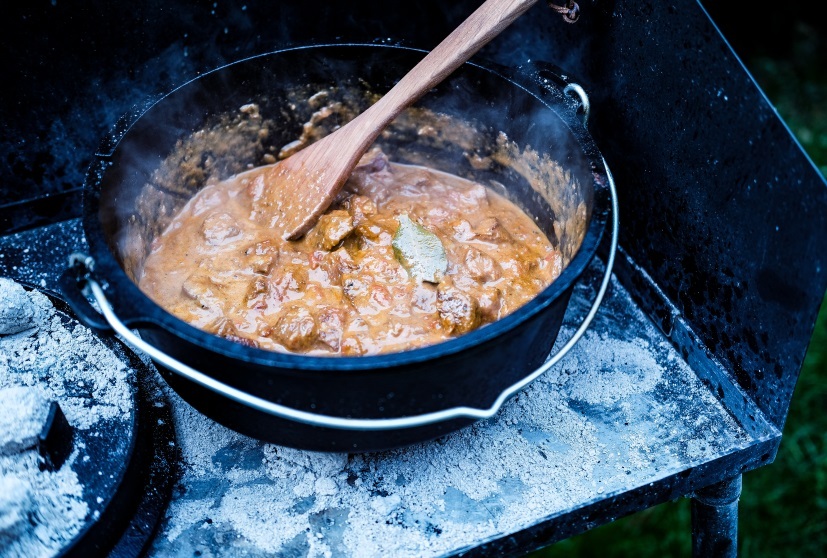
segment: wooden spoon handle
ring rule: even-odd
[[[450,74],[536,2],[536,0],[487,0],[434,49],[429,53],[382,98],[346,125],[279,163],[267,180],[267,206],[273,208],[274,218],[271,225],[277,228],[287,240],[297,239],[310,229],[334,199],[360,158],[390,122],[402,111]]]
[[[538,0],[487,0],[401,79],[387,94],[361,114],[348,126],[351,138],[358,141],[360,151],[366,150],[375,140],[384,128],[403,110],[448,76],[532,6]]]

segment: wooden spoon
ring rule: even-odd
[[[333,201],[363,154],[367,151],[382,131],[399,113],[444,79],[533,5],[537,0],[487,0],[434,49],[429,53],[382,98],[343,127],[278,163],[264,175],[265,187],[263,204],[272,215],[271,225],[286,240],[297,240],[310,229]]]

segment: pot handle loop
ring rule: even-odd
[[[580,102],[580,110],[582,110],[583,116],[583,126],[588,128],[588,122],[590,111],[590,102],[588,96],[583,87],[576,83],[572,82],[567,84],[563,90],[563,93],[573,97],[577,97]]]
[[[368,431],[382,431],[418,427],[455,419],[488,419],[495,415],[507,399],[533,381],[561,360],[585,333],[597,312],[609,285],[618,243],[619,226],[617,193],[612,175],[606,165],[608,181],[611,197],[612,229],[611,242],[603,276],[592,306],[578,328],[565,344],[541,366],[529,375],[503,391],[490,407],[483,409],[463,406],[412,416],[396,418],[366,419],[331,416],[312,413],[281,405],[227,385],[180,362],[146,342],[124,324],[114,313],[99,283],[91,276],[86,277],[86,283],[92,296],[99,306],[108,325],[132,347],[145,353],[155,361],[175,373],[203,387],[244,405],[280,418],[323,428]]]
[[[91,273],[94,267],[94,260],[89,256],[79,253],[72,253],[69,258],[69,267],[65,269],[59,278],[59,288],[66,301],[81,322],[92,330],[104,333],[112,332],[114,328],[110,326],[109,322],[94,308],[86,297],[88,284],[91,278]]]
[[[563,4],[556,4],[551,0],[547,0],[548,7],[560,14],[567,23],[575,23],[578,21],[580,14],[580,9],[578,4],[572,0],[568,0]]]

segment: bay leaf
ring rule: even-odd
[[[438,237],[430,231],[404,214],[398,217],[399,226],[392,240],[392,246],[396,258],[414,279],[438,284],[447,270],[447,257],[444,247]]]

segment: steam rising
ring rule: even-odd
[[[101,215],[112,249],[135,281],[152,242],[187,199],[206,184],[287,155],[344,124],[376,100],[421,58],[421,53],[393,48],[371,47],[322,47],[278,53],[236,64],[208,74],[172,94],[147,112],[125,136],[102,180]],[[591,203],[591,177],[583,153],[561,119],[534,97],[507,80],[479,69],[467,68],[457,72],[405,112],[382,135],[376,143],[395,161],[427,166],[496,187],[529,213],[569,259],[580,243]],[[555,231],[553,221],[563,221]]]

